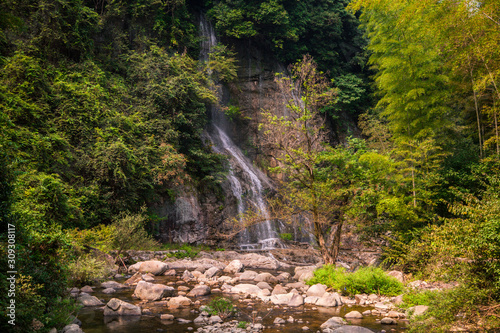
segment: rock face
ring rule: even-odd
[[[137,306],[123,301],[116,298],[112,298],[106,305],[104,309],[104,316],[137,316],[141,315],[141,309]]]
[[[155,284],[147,282],[140,281],[137,286],[134,292],[134,295],[142,300],[155,301],[159,300],[164,297],[169,297],[174,295],[175,288],[160,284]]]
[[[161,275],[166,272],[169,268],[168,264],[165,263],[160,261],[153,260],[149,261],[139,262],[133,265],[131,265],[128,269],[129,274],[133,274],[137,272],[144,273],[150,273],[156,276]]]

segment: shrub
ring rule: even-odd
[[[293,238],[291,233],[282,233],[279,235],[282,240],[287,241],[291,241],[292,239]]]
[[[117,256],[124,250],[127,249],[141,250],[145,249],[149,250],[158,248],[159,246],[158,242],[154,240],[151,236],[147,234],[145,227],[146,217],[144,216],[145,212],[144,208],[141,213],[138,214],[122,213],[112,224],[115,230],[115,234],[113,242],[113,247],[118,251]]]
[[[240,321],[237,326],[237,328],[246,329],[246,328],[249,323],[245,321]]]
[[[431,305],[432,301],[437,297],[440,292],[433,290],[426,290],[422,291],[418,290],[410,290],[403,295],[403,303],[399,307],[403,308],[407,308],[418,305],[427,305],[427,306]]]
[[[214,299],[209,303],[207,310],[208,314],[209,313],[212,315],[217,315],[223,320],[230,317],[235,313],[238,311],[236,309],[229,298],[219,297]]]
[[[90,254],[83,254],[73,261],[68,264],[69,275],[69,279],[73,285],[80,285],[91,284],[102,279],[110,274],[112,269],[108,263],[104,261],[98,259],[94,257]]]
[[[363,293],[374,293],[383,295],[394,296],[403,292],[403,284],[396,279],[387,275],[382,269],[373,267],[364,267],[359,269],[353,273],[346,272],[344,268],[337,268],[331,265],[326,265],[314,272],[314,277],[307,284],[312,284],[321,283],[333,288],[347,295],[353,295]]]

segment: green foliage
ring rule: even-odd
[[[144,215],[145,211],[143,209],[142,213],[137,214],[123,213],[118,216],[112,224],[114,231],[113,248],[117,250],[117,256],[125,249],[133,249],[138,250],[153,249],[158,247],[158,242],[153,239],[150,235],[148,235],[145,229],[146,218]]]
[[[498,319],[498,306],[488,306],[488,303],[491,301],[489,291],[473,287],[461,286],[450,290],[435,293],[432,298],[425,298],[429,305],[429,309],[421,316],[412,320],[410,332],[420,332],[424,331],[441,332],[448,332],[453,327],[461,327],[470,331],[483,330],[489,331],[497,328],[500,323]]]
[[[279,235],[282,240],[287,241],[291,241],[293,238],[291,233],[280,233]]]
[[[425,305],[430,306],[440,293],[440,291],[428,290],[421,291],[414,289],[407,291],[403,294],[403,302],[399,307],[406,309],[414,306],[421,305]]]
[[[207,249],[203,247],[194,247],[188,244],[182,244],[180,247],[176,246],[177,249],[167,254],[168,257],[173,257],[178,259],[182,259],[189,258],[193,259],[197,256],[200,251],[205,250]]]
[[[318,283],[324,284],[348,295],[353,295],[363,293],[375,293],[380,295],[395,296],[402,293],[403,289],[403,284],[393,277],[387,275],[382,269],[373,267],[363,267],[352,273],[346,272],[344,268],[337,268],[332,265],[326,265],[314,271],[314,277],[306,282],[310,285]]]
[[[237,311],[236,307],[235,307],[230,299],[222,297],[218,297],[210,301],[206,310],[212,315],[217,315],[223,320],[224,320],[234,315]]]
[[[246,329],[246,328],[249,323],[245,321],[241,321],[239,322],[238,323],[237,328]]]
[[[216,2],[208,12],[210,16],[214,18],[216,29],[227,37],[252,39],[267,44],[280,59],[286,63],[293,63],[301,59],[305,54],[309,54],[317,60],[322,71],[330,71],[332,75],[345,74],[350,71],[362,72],[366,61],[362,51],[365,43],[358,28],[358,22],[355,16],[345,10],[348,1],[336,1],[332,0],[322,1],[313,0],[301,1],[278,0],[255,1],[233,1],[225,0]]]
[[[105,278],[110,275],[111,271],[109,264],[104,261],[100,260],[96,258],[91,254],[82,254],[68,264],[69,280],[72,286],[81,286],[89,284],[94,284]]]

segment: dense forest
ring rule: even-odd
[[[8,271],[16,271],[17,332],[39,331],[62,327],[77,307],[66,297],[69,284],[87,281],[89,272],[81,273],[85,266],[97,270],[105,268],[86,253],[86,246],[120,250],[131,246],[160,247],[146,231],[152,229],[157,217],[147,208],[161,198],[175,200],[181,187],[218,195],[227,173],[227,158],[204,144],[203,133],[208,123],[207,106],[221,103],[215,85],[237,80],[237,56],[231,45],[249,40],[283,65],[296,64],[277,83],[284,94],[300,92],[301,102],[287,104],[298,123],[274,117],[271,110],[262,110],[262,148],[275,152],[279,164],[268,172],[288,175],[279,182],[280,190],[272,200],[284,212],[311,211],[317,220],[316,240],[326,262],[335,262],[343,224],[348,224],[364,237],[383,237],[388,243],[383,255],[383,266],[399,269],[418,278],[458,283],[459,287],[440,293],[421,295],[431,307],[425,319],[411,323],[415,331],[445,330],[459,323],[479,331],[500,327],[500,135],[500,1],[358,0],[219,0],[1,0],[0,5],[0,153],[1,289],[9,290]],[[202,14],[211,19],[222,42],[206,61],[200,60],[199,18]],[[359,134],[337,144],[329,132],[346,119],[355,119]],[[0,297],[0,315],[7,319],[7,292]],[[294,141],[278,141],[280,131],[297,134]],[[13,329],[4,320],[1,328]],[[35,318],[44,328],[33,324]]]

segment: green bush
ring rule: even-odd
[[[240,321],[237,326],[237,328],[246,329],[246,328],[249,323],[245,321]]]
[[[77,285],[79,286],[87,284],[91,284],[95,282],[99,281],[109,275],[112,271],[112,267],[106,262],[94,257],[90,254],[83,254],[73,261],[68,264],[69,276],[69,281],[71,281],[73,285]]]
[[[230,317],[237,312],[237,310],[232,303],[230,299],[222,297],[220,297],[213,299],[208,305],[207,312],[211,314],[212,315],[217,315],[223,320]]]
[[[449,332],[452,327],[464,327],[467,331],[482,332],[495,332],[500,326],[500,314],[498,309],[498,305],[491,304],[491,290],[463,285],[453,289],[437,292],[430,298],[430,294],[417,296],[425,298],[422,300],[429,305],[429,309],[420,317],[412,319],[410,332]]]
[[[403,290],[403,286],[401,282],[385,273],[382,269],[373,267],[363,267],[352,273],[346,272],[344,268],[337,268],[331,265],[326,265],[314,271],[314,277],[307,282],[310,285],[318,283],[324,284],[348,295],[353,295],[363,293],[369,294],[374,293],[382,295],[393,296],[401,294]]]
[[[437,297],[440,292],[433,290],[423,290],[425,291],[417,290],[410,290],[403,295],[403,303],[399,307],[403,308],[407,308],[418,305],[427,305],[427,306],[431,305],[432,301]]]
[[[282,240],[287,241],[291,241],[293,238],[291,233],[282,233],[279,235]]]

